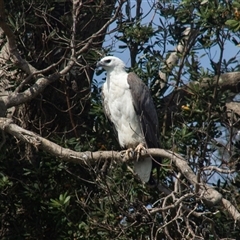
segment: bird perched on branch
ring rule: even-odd
[[[141,150],[145,148],[159,148],[158,119],[155,107],[149,89],[137,75],[133,72],[127,73],[125,69],[125,64],[121,59],[111,56],[106,56],[97,63],[97,67],[101,67],[107,71],[106,81],[103,85],[102,91],[103,105],[105,112],[110,121],[112,122],[117,133],[119,143],[122,148],[128,148],[126,154],[131,153],[133,149],[138,156],[134,162],[134,170],[143,182],[149,182],[151,179],[151,174],[153,166],[160,166],[156,162],[156,160],[151,157],[140,157]]]

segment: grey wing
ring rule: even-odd
[[[134,108],[139,118],[142,130],[145,137],[145,140],[148,148],[159,148],[159,135],[158,118],[155,106],[152,97],[148,88],[138,76],[134,73],[129,73],[128,76],[128,82],[130,89],[132,97]]]

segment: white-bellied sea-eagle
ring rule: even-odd
[[[158,119],[155,107],[149,89],[137,75],[133,72],[127,73],[125,69],[125,64],[121,59],[111,56],[106,56],[97,63],[97,67],[101,67],[107,71],[106,81],[102,86],[103,106],[107,116],[114,125],[117,133],[119,143],[122,148],[132,148],[139,153],[139,152],[143,146],[147,148],[159,148]],[[141,157],[134,161],[134,170],[143,182],[149,182],[153,166],[156,166],[156,160],[151,157],[147,157],[143,158]]]

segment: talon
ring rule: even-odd
[[[127,149],[125,154],[127,158],[131,158],[130,159],[134,158],[135,153],[133,149],[132,148],[128,148],[130,149]]]

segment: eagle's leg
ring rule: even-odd
[[[134,151],[135,151],[136,154],[137,152],[137,161],[138,161],[141,155],[142,152],[143,154],[143,150],[145,153],[146,149],[146,148],[144,144],[143,143],[139,143],[141,144],[138,144]]]

